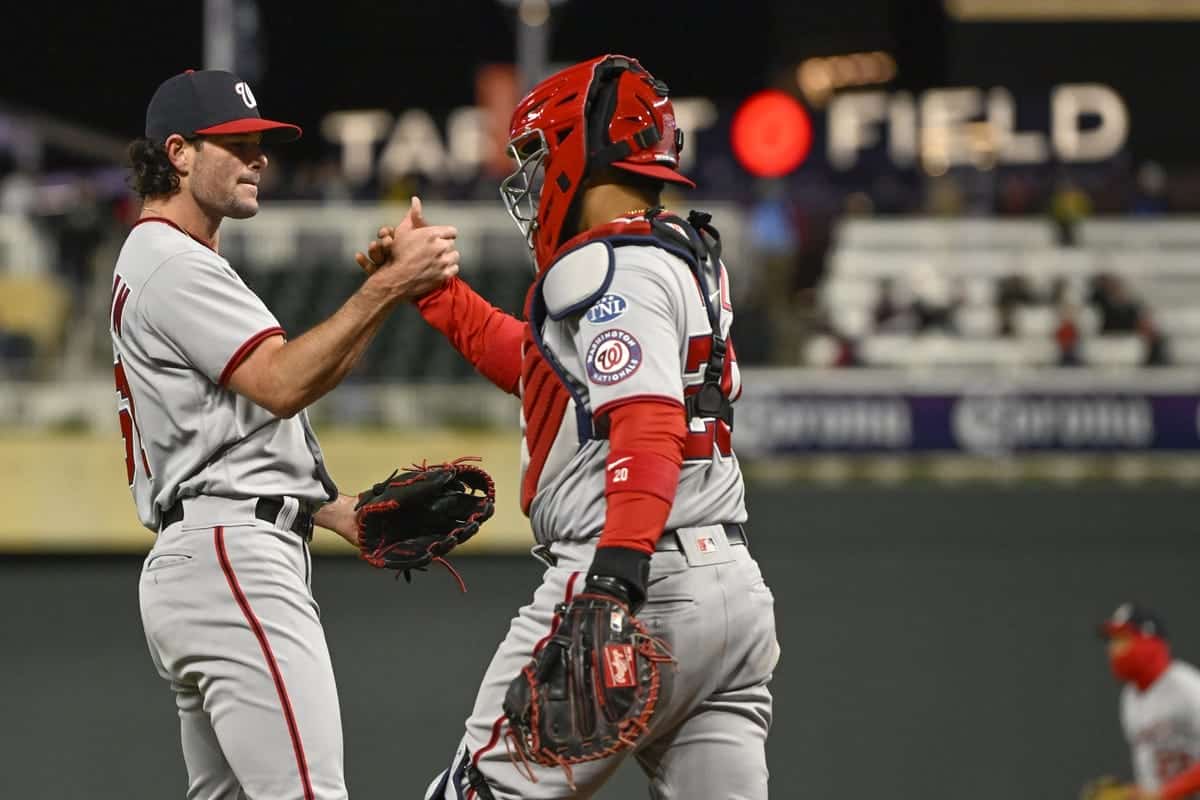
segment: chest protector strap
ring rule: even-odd
[[[693,257],[685,258],[697,280],[712,332],[712,344],[701,388],[698,392],[685,398],[686,419],[701,418],[716,418],[733,427],[733,405],[721,387],[728,347],[726,340],[722,335],[719,308],[713,304],[706,273],[711,271],[719,285],[721,272],[721,244],[719,232],[711,225],[711,214],[693,210],[689,214],[685,224],[679,224],[676,218],[663,215],[663,208],[655,208],[646,213],[655,236],[687,247]]]

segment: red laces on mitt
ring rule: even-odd
[[[561,621],[552,638],[510,684],[502,707],[510,723],[505,739],[512,760],[529,780],[537,782],[527,763],[563,767],[572,790],[576,790],[570,765],[602,758],[635,745],[648,726],[661,694],[661,664],[675,661],[665,643],[651,635],[622,602],[609,594],[584,592],[558,608]]]
[[[446,464],[434,465],[414,465],[406,472],[396,472],[360,495],[355,507],[361,557],[374,567],[393,570],[411,580],[411,570],[423,570],[435,560],[448,568],[465,591],[461,579],[443,558],[450,550],[469,539],[494,512],[495,485],[490,475],[480,467],[464,463],[481,461],[476,457],[462,457]]]

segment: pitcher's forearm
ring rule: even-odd
[[[276,406],[272,410],[281,416],[290,416],[302,410],[336,387],[358,362],[395,302],[388,303],[371,296],[364,286],[328,319],[296,339],[286,343],[272,354],[269,366],[268,387]]]

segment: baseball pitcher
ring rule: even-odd
[[[289,342],[270,311],[219,253],[219,226],[224,217],[247,218],[258,212],[258,184],[268,161],[263,145],[298,138],[299,127],[262,118],[250,85],[225,71],[189,71],[162,82],[147,106],[145,136],[131,143],[132,183],[145,204],[115,263],[109,319],[125,473],[141,522],[157,536],[142,570],[139,593],[142,621],[153,662],[174,693],[188,778],[187,797],[214,800],[333,800],[345,798],[341,722],[332,666],[311,586],[310,540],[314,524],[332,530],[359,546],[372,563],[400,570],[420,567],[474,532],[491,511],[489,483],[464,475],[459,465],[394,475],[356,498],[337,493],[304,408],[342,381],[393,306],[435,288],[459,269],[453,228],[422,226],[417,203],[392,239],[388,268],[372,274],[338,312],[313,330]],[[422,524],[406,526],[417,539],[386,543],[389,516],[410,507]],[[435,518],[449,506],[446,540],[432,535]]]

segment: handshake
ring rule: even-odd
[[[428,225],[423,216],[420,198],[412,197],[410,211],[397,226],[383,226],[364,252],[356,252],[355,260],[368,276],[368,281],[373,283],[392,300],[413,300],[437,288],[457,274],[459,269],[460,255],[456,248],[457,230],[451,226]]]

